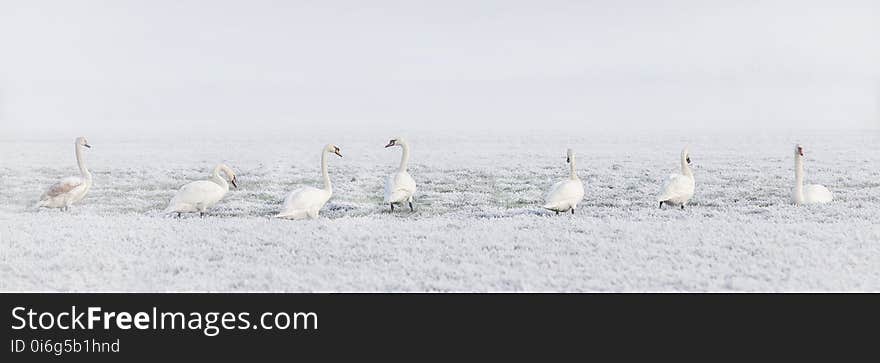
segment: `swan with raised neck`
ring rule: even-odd
[[[389,204],[392,212],[394,209],[394,205],[405,202],[408,203],[410,210],[414,212],[413,201],[413,196],[416,190],[416,184],[414,180],[408,172],[408,163],[410,156],[410,147],[408,142],[402,138],[398,137],[390,140],[385,146],[385,148],[394,147],[400,147],[402,150],[401,160],[397,171],[389,176],[386,180],[384,191],[384,203]]]

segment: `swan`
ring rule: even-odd
[[[324,184],[323,189],[306,186],[302,187],[291,192],[285,199],[282,211],[275,218],[296,219],[317,218],[320,210],[332,195],[332,187],[327,168],[327,156],[330,152],[342,158],[340,148],[332,144],[328,144],[322,149],[321,160],[321,168]]]
[[[803,185],[803,166],[804,150],[802,146],[798,144],[795,148],[795,184],[793,194],[794,202],[799,205],[804,204],[829,203],[833,198],[832,194],[824,185],[813,184]]]
[[[41,197],[35,207],[59,208],[64,211],[69,209],[70,205],[83,199],[92,185],[92,175],[85,165],[83,157],[83,147],[88,148],[92,148],[84,137],[79,137],[75,139],[75,153],[78,166],[80,170],[81,176],[74,176],[65,178],[50,187]]]
[[[673,174],[669,176],[658,199],[661,209],[664,203],[672,205],[680,205],[681,209],[685,209],[685,205],[694,194],[695,188],[695,181],[693,173],[690,167],[691,160],[689,156],[689,150],[686,146],[681,152],[681,174]]]
[[[237,188],[236,175],[232,169],[224,164],[219,164],[214,169],[210,179],[191,182],[182,186],[170,202],[168,207],[162,212],[166,214],[177,213],[178,218],[183,213],[199,212],[200,216],[204,216],[207,210],[220,201],[229,190],[229,183]],[[222,171],[229,180],[229,181],[219,175]]]
[[[543,208],[556,212],[556,214],[570,210],[573,215],[578,203],[584,198],[584,188],[582,183],[575,171],[575,159],[572,149],[568,149],[566,162],[570,164],[570,174],[569,178],[559,181],[552,186],[545,196],[545,201]]]
[[[402,155],[400,165],[398,171],[387,178],[384,191],[384,202],[390,205],[392,212],[396,203],[408,202],[411,211],[414,211],[412,201],[412,197],[416,189],[416,184],[414,180],[407,171],[407,167],[409,156],[409,144],[402,138],[396,138],[390,140],[385,147],[400,146],[402,149]]]

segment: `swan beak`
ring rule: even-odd
[[[800,156],[804,156],[803,150],[801,149],[802,150],[798,150],[798,152]]]
[[[689,164],[691,164],[691,160],[688,156],[686,159],[686,162]]]
[[[91,148],[92,147],[88,144],[83,144],[83,146],[87,148]]]
[[[567,163],[570,163],[571,161],[570,157],[567,157],[566,160]]]
[[[333,152],[340,157],[342,157],[341,153],[339,153],[341,152],[337,150]]]
[[[236,178],[233,177],[231,181],[231,183],[233,186],[233,187],[237,188]]]
[[[393,146],[395,146],[395,144],[392,140],[392,142],[390,142],[384,147],[387,148]]]

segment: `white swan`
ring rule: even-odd
[[[803,166],[804,150],[801,145],[796,145],[795,150],[795,185],[793,193],[794,202],[799,205],[804,204],[829,203],[833,198],[832,194],[824,185],[813,184],[803,185]]]
[[[568,149],[566,162],[570,164],[570,177],[554,184],[550,189],[545,196],[545,201],[543,208],[554,211],[558,214],[570,210],[574,214],[578,203],[584,198],[584,188],[582,183],[575,171],[575,158],[572,149]]]
[[[77,163],[80,170],[81,176],[74,176],[65,178],[50,187],[41,197],[35,207],[60,208],[63,210],[68,210],[71,204],[75,203],[83,199],[92,185],[92,175],[86,167],[84,161],[82,153],[83,147],[88,148],[92,148],[84,137],[79,137],[75,139],[75,151]]]
[[[396,203],[408,202],[411,211],[413,211],[412,197],[416,190],[416,184],[414,180],[407,171],[407,167],[409,156],[409,146],[405,139],[400,138],[396,138],[389,141],[385,148],[399,145],[402,149],[402,155],[400,165],[398,171],[387,178],[384,191],[384,203],[389,204],[392,212]]]
[[[191,182],[182,186],[175,196],[173,197],[168,206],[163,212],[167,214],[173,213],[177,213],[178,217],[183,213],[190,213],[199,212],[203,217],[207,210],[212,207],[223,198],[229,189],[229,185],[226,179],[220,176],[221,171],[225,174],[231,184],[237,188],[236,180],[236,176],[233,170],[224,164],[219,164],[214,169],[210,179]]]
[[[695,188],[695,181],[693,173],[690,167],[691,160],[689,156],[689,151],[687,146],[681,152],[681,174],[672,174],[666,182],[658,199],[661,209],[664,203],[672,205],[680,205],[683,210],[685,205],[694,194]]]
[[[293,191],[286,197],[282,211],[275,218],[297,219],[317,218],[320,210],[330,198],[332,195],[332,187],[328,173],[327,162],[327,157],[328,153],[332,153],[342,157],[339,147],[329,144],[322,149],[321,160],[321,167],[324,184],[323,190],[308,186],[302,187]]]

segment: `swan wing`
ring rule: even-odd
[[[406,172],[398,172],[388,177],[386,181],[384,193],[384,203],[394,203],[401,202],[409,198],[415,193],[416,187],[414,179]]]
[[[76,176],[65,178],[58,182],[54,184],[45,192],[41,198],[41,200],[46,200],[54,198],[70,193],[79,187],[84,186],[86,181],[83,178]]]
[[[189,183],[182,186],[172,199],[165,212],[192,212],[198,210],[198,206],[209,207],[214,205],[225,195],[225,191],[217,184],[211,181],[203,180]]]
[[[312,187],[303,187],[293,191],[286,197],[282,211],[275,217],[283,218],[300,219],[308,217],[313,218],[317,218],[319,209],[329,200],[330,194],[325,190]]]
[[[658,201],[676,200],[689,199],[694,194],[694,179],[688,176],[680,174],[671,174],[664,185],[660,195]]]
[[[805,203],[826,203],[831,202],[833,198],[831,191],[824,186],[815,184],[811,184],[804,186],[803,194]]]
[[[551,209],[555,210],[560,209],[567,209],[578,204],[583,199],[584,193],[583,183],[579,180],[568,179],[555,183],[545,195],[545,203],[543,207],[547,209]]]

